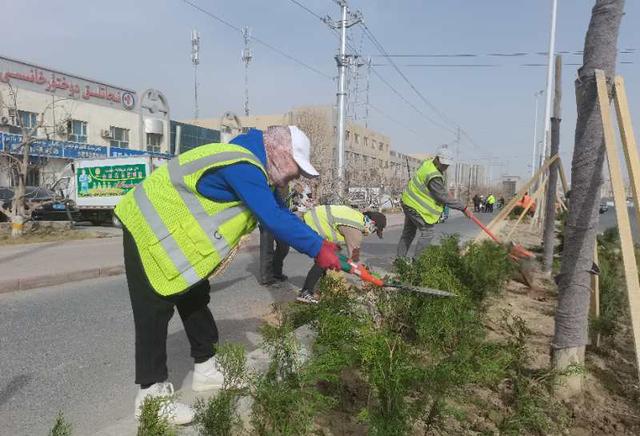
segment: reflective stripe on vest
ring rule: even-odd
[[[238,146],[223,144],[210,144],[228,149],[224,151],[204,150],[205,155],[181,164],[179,156],[167,162],[166,173],[160,168],[124,197],[116,209],[116,213],[134,237],[150,282],[158,294],[169,295],[179,293],[207,277],[229,253],[242,234],[253,229],[250,211],[238,201],[230,202],[216,202],[201,196],[195,188],[197,181],[207,169],[221,167],[238,162],[248,162],[257,166],[265,172],[259,160],[250,151],[228,151],[229,147],[244,150]],[[162,210],[163,191],[166,198],[180,199],[184,205],[168,204],[168,208],[174,207],[175,211]],[[184,220],[175,210],[189,212]],[[222,232],[222,227],[233,240],[229,241]],[[158,192],[159,197],[152,201],[154,192]],[[235,219],[244,214],[245,221]],[[214,212],[206,210],[203,201]],[[181,156],[188,158],[189,151]],[[156,250],[158,244],[163,251]]]
[[[347,226],[355,228],[361,231],[365,231],[364,220],[364,216],[358,211],[347,206],[334,206],[327,205],[314,207],[304,215],[304,221],[324,238],[332,242],[344,241],[344,237],[337,230],[339,226]],[[340,216],[342,215],[353,215],[352,217]]]

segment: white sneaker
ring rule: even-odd
[[[175,399],[170,399],[163,405],[158,415],[165,416],[170,424],[177,425],[183,425],[191,423],[194,418],[194,412],[192,408],[185,404],[175,401]],[[140,389],[135,400],[135,418],[139,419],[141,412],[141,407],[144,401],[148,397],[154,397],[171,396],[175,393],[172,383],[165,382],[163,383],[156,383],[146,389]]]
[[[215,357],[213,357],[202,363],[196,363],[194,366],[194,370],[192,384],[192,389],[195,391],[203,391],[222,388],[224,381],[224,377],[221,371],[220,371]]]

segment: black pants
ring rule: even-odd
[[[290,249],[289,245],[275,239],[272,233],[269,232],[260,225],[260,281],[264,284],[271,282],[275,277],[283,275],[283,262]],[[275,243],[275,250],[274,247],[274,241]]]
[[[306,277],[303,287],[303,291],[309,291],[313,292],[317,283],[324,275],[326,271],[324,270],[314,263],[312,267],[309,271]]]
[[[123,233],[124,261],[135,326],[135,384],[146,385],[166,381],[168,377],[166,345],[168,324],[173,315],[175,305],[183,323],[191,348],[191,355],[197,363],[205,361],[214,355],[214,347],[218,340],[218,331],[213,316],[208,307],[210,287],[208,280],[201,281],[182,294],[170,297],[163,297],[155,293],[146,276],[134,239],[125,227]]]

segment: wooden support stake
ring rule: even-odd
[[[558,170],[560,175],[563,191],[565,195],[567,194],[569,190],[569,186],[567,181],[565,172],[563,167],[563,163],[562,162],[558,162]]]
[[[533,230],[534,227],[538,227],[542,222],[542,218],[541,216],[544,210],[544,204],[546,188],[545,184],[549,178],[547,174],[540,185],[538,189],[534,194],[533,199],[536,206],[536,210],[534,216],[531,221],[529,227],[529,231]]]
[[[599,275],[595,274],[591,274],[591,289],[590,312],[591,318],[595,319],[599,318],[600,314],[600,296],[599,279]],[[591,332],[591,342],[593,346],[599,347],[601,337],[599,333]],[[597,239],[594,247],[593,262],[598,266],[598,260]]]
[[[528,205],[523,210],[516,222],[510,231],[505,239],[510,241],[511,236],[519,224],[535,202],[535,200],[538,196],[540,192],[543,192],[543,188],[545,185],[547,180],[547,176],[545,178],[536,192],[532,197],[533,202]]]
[[[619,232],[628,297],[636,357],[637,368],[640,376],[640,356],[638,352],[640,348],[640,283],[636,261],[624,186],[624,182],[622,174],[610,112],[610,104],[605,73],[601,70],[595,70],[598,96],[604,132],[604,139],[614,197],[615,208]],[[637,202],[637,197],[635,197],[636,207],[640,206]]]
[[[487,227],[495,233],[499,232],[499,228],[496,228],[496,225],[505,219],[513,209],[522,197],[542,174],[546,171],[549,166],[559,158],[557,154],[556,156],[549,158],[536,172],[532,178],[527,181],[510,201],[500,211],[490,222]],[[488,236],[484,232],[480,231],[478,235],[474,240],[475,244]]]
[[[627,166],[629,172],[632,190],[635,203],[635,210],[636,224],[640,227],[640,210],[638,206],[638,202],[640,191],[640,159],[638,153],[637,146],[633,130],[624,83],[624,79],[620,76],[617,76],[614,81],[614,101],[624,154]]]

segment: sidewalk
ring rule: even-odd
[[[45,286],[49,286],[89,279],[124,274],[124,269],[122,251],[122,236],[106,238],[51,242],[8,246],[0,247],[0,293],[31,289]],[[258,248],[259,242],[258,232],[256,230],[245,243],[243,250],[254,250]],[[388,227],[401,226],[404,218],[402,214],[389,214],[388,219]]]

